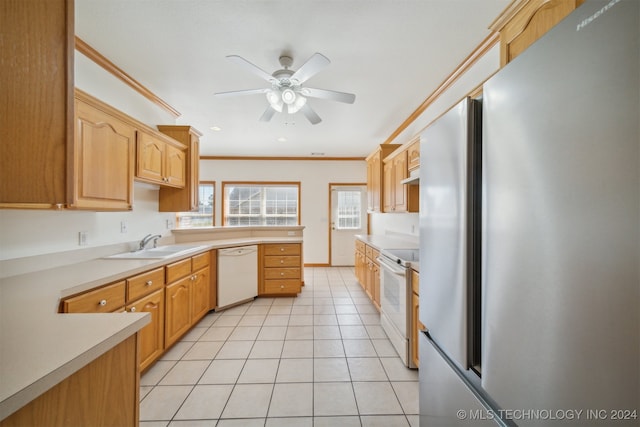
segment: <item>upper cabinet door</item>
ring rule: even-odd
[[[130,210],[132,205],[135,146],[135,128],[81,99],[77,98],[75,104],[76,124],[73,163],[73,175],[75,183],[73,193],[73,200],[68,207],[76,209],[109,210]]]
[[[137,152],[136,177],[158,182],[164,182],[164,164],[166,144],[143,131],[138,131]]]
[[[185,151],[170,145],[166,145],[165,170],[165,176],[168,184],[184,187],[186,179],[186,155]]]

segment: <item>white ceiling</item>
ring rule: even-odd
[[[76,34],[181,113],[177,123],[192,125],[203,133],[201,155],[230,156],[309,156],[315,151],[329,157],[364,157],[388,137],[489,33],[488,26],[508,4],[510,0],[76,0]],[[307,81],[307,86],[353,93],[357,99],[352,105],[310,98],[309,103],[322,119],[321,123],[312,126],[302,114],[277,113],[269,123],[258,121],[268,104],[263,94],[229,98],[213,97],[216,92],[267,87],[268,83],[224,58],[232,54],[239,55],[270,73],[280,68],[278,57],[285,52],[294,58],[294,71],[316,51],[331,59],[331,65]],[[211,126],[220,126],[221,131],[210,131]],[[276,141],[283,136],[287,142]]]

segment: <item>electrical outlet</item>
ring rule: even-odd
[[[173,226],[173,221],[169,219],[166,219],[166,229],[172,229],[174,225]]]
[[[78,244],[81,246],[86,246],[88,243],[88,232],[86,231],[80,231],[78,234]]]
[[[120,226],[120,232],[123,233],[127,233],[128,231],[128,226],[126,221],[121,221]]]

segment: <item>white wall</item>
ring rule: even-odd
[[[204,181],[216,181],[216,225],[221,225],[221,187],[222,181],[280,181],[301,182],[301,225],[305,226],[304,233],[304,263],[309,264],[327,264],[329,257],[329,214],[328,210],[329,200],[329,183],[366,183],[366,161],[321,161],[312,160],[298,161],[276,160],[202,160],[200,164],[200,179]]]
[[[499,53],[499,43],[491,49],[432,104],[412,123],[391,142],[403,144],[414,140],[431,123],[443,113],[453,106],[499,69],[500,64]],[[418,214],[412,213],[403,214],[399,213],[370,214],[370,234],[379,234],[398,233],[414,235],[418,236]]]
[[[136,183],[134,187],[134,197],[133,210],[128,212],[43,211],[25,210],[0,210],[0,260],[5,260],[35,255],[41,255],[72,250],[81,248],[78,244],[78,233],[85,230],[88,234],[88,247],[135,241],[150,233],[170,235],[170,231],[166,227],[166,219],[175,222],[175,214],[158,212],[158,186]],[[174,117],[134,91],[91,61],[76,52],[75,71],[76,87],[100,99],[146,124],[153,126],[160,124],[175,124]],[[120,224],[124,220],[127,224],[127,233],[120,233]]]

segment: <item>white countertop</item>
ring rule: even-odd
[[[60,299],[149,270],[176,260],[215,248],[265,243],[302,242],[302,237],[255,237],[193,242],[199,249],[170,258],[146,260],[135,259],[95,259],[78,263],[4,278],[0,280],[0,421],[133,334],[150,322],[150,316],[146,313],[88,314],[58,314]]]
[[[418,237],[413,238],[409,236],[408,237],[392,235],[356,235],[356,238],[380,251],[384,249],[419,249],[419,244]],[[411,263],[411,268],[419,272],[419,265],[416,263]]]

